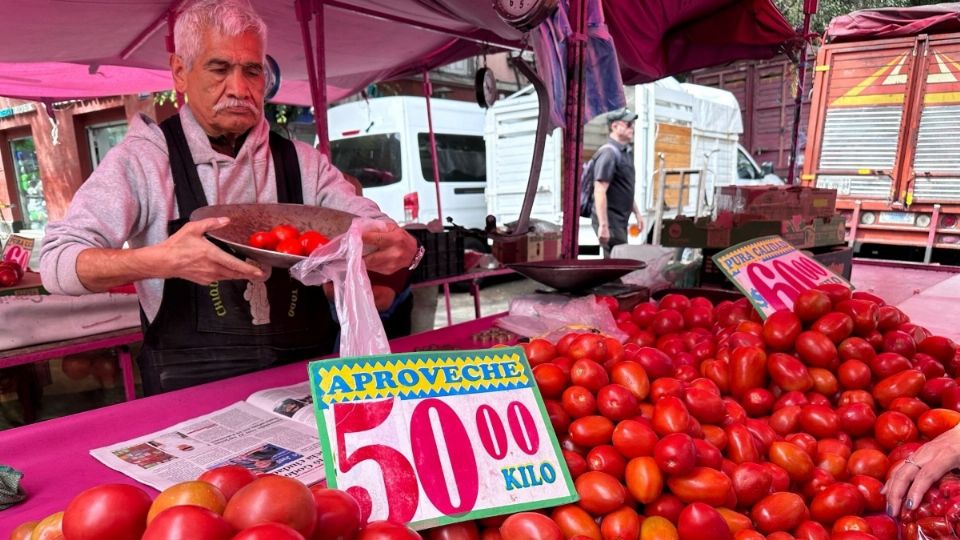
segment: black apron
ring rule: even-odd
[[[203,286],[178,278],[165,279],[160,309],[150,324],[141,310],[144,340],[138,360],[145,396],[217,380],[287,363],[330,354],[339,329],[332,320],[327,299],[321,287],[308,287],[291,278],[287,270],[274,268],[265,284],[269,303],[269,323],[253,324],[247,280],[229,280]],[[178,114],[160,124],[168,144],[171,169],[180,219],[168,221],[168,234],[173,235],[187,222],[193,210],[208,205]],[[294,144],[271,131],[270,145],[276,176],[278,202],[303,204],[300,170]]]

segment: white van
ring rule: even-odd
[[[416,221],[425,223],[437,218],[437,204],[429,137],[426,101],[423,97],[397,96],[351,102],[329,109],[328,117],[332,163],[342,171],[356,177],[363,186],[363,195],[376,202],[385,213],[401,223]],[[442,211],[444,218],[451,217],[457,225],[483,229],[487,212],[485,193],[487,173],[484,127],[485,112],[476,103],[442,99],[431,99],[432,119],[437,145]],[[414,197],[419,205],[411,210],[410,205]]]

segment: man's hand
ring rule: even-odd
[[[598,227],[598,237],[600,245],[608,245],[610,238],[609,224],[599,224]]]
[[[416,240],[408,233],[394,223],[388,226],[386,230],[368,230],[363,233],[363,242],[365,246],[372,246],[377,249],[363,258],[368,271],[389,275],[401,269],[407,268],[411,265],[417,249]]]
[[[894,468],[881,492],[886,495],[888,515],[895,518],[899,515],[902,507],[908,510],[916,509],[928,489],[949,471],[960,466],[960,428],[956,427],[943,433],[923,446]]]
[[[262,270],[227,253],[212,243],[203,236],[206,232],[222,228],[229,223],[229,218],[209,218],[193,222],[188,222],[177,232],[161,243],[147,248],[152,251],[151,256],[157,259],[161,273],[158,277],[168,278],[173,277],[181,278],[204,286],[219,280],[261,280],[265,275]]]

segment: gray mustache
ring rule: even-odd
[[[259,113],[258,109],[251,103],[248,101],[229,97],[221,100],[213,107],[214,113],[218,113],[228,108],[243,107],[255,114]]]

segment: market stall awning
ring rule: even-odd
[[[637,84],[656,80],[666,76],[743,59],[765,59],[772,58],[797,42],[798,35],[770,0],[705,0],[685,1],[603,0],[606,21],[614,38],[620,61],[624,83]]]
[[[0,95],[42,98],[84,97],[129,91],[128,86],[109,83],[128,76],[105,65],[153,69],[139,77],[141,91],[157,90],[158,79],[167,69],[167,14],[180,0],[127,0],[119,3],[96,0],[32,0],[7,13],[5,29],[0,35]],[[522,46],[520,33],[502,22],[494,12],[490,1],[466,0],[326,0],[325,19],[328,99],[334,100],[353,93],[372,82],[411,74],[481,53],[487,45]],[[794,37],[788,25],[769,0],[604,0],[604,12],[620,56],[625,82],[647,81],[695,68],[739,59],[771,57],[779,47]],[[285,82],[276,101],[310,104],[303,47],[293,0],[252,0],[269,27],[269,53],[279,61]],[[47,62],[45,72],[21,64]],[[58,70],[56,63],[82,64],[82,69],[64,65]]]
[[[960,3],[943,3],[933,5],[904,8],[886,8],[857,11],[834,18],[829,25],[824,37],[830,42],[853,41],[911,36],[926,33],[960,32]]]

